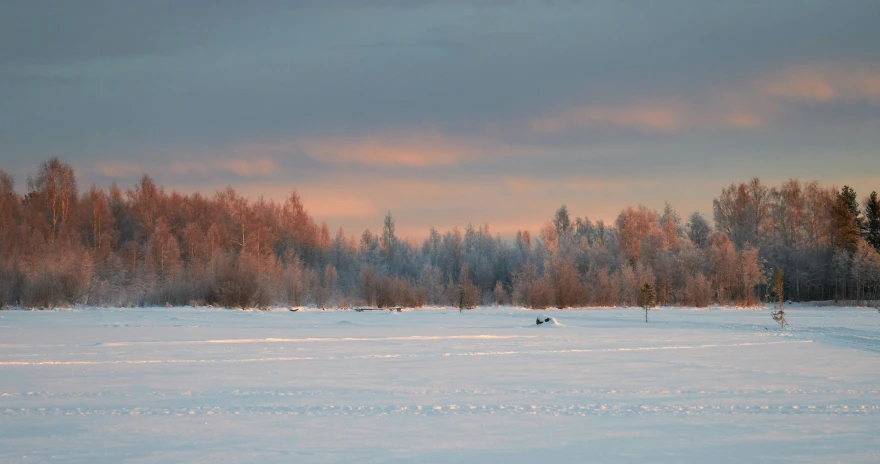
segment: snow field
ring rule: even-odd
[[[90,309],[46,312],[0,311],[0,462],[532,462],[536,459],[565,462],[879,462],[880,441],[875,433],[880,422],[880,315],[870,309],[793,307],[786,315],[793,328],[781,330],[765,311],[666,309],[651,312],[648,325],[639,309],[552,311],[485,308],[473,311],[431,310],[356,313],[352,311],[249,312],[198,308]],[[534,325],[536,315],[555,318],[555,324]]]

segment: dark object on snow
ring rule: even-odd
[[[298,308],[288,308],[289,311],[294,312],[298,311],[300,309]]]
[[[543,321],[539,318],[536,319],[536,324],[538,325],[542,324],[546,322],[550,322],[552,320],[548,317],[543,320]]]
[[[384,310],[401,312],[402,311],[402,307],[391,307],[387,308],[369,307],[355,307],[357,308],[353,308],[356,312],[371,311],[384,311]]]

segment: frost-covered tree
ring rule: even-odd
[[[672,207],[669,203],[665,203],[664,212],[659,219],[664,241],[664,248],[676,251],[680,249],[681,243],[682,229],[681,218]]]
[[[624,258],[633,264],[641,260],[644,249],[643,244],[647,244],[650,251],[654,251],[663,244],[663,238],[659,223],[659,216],[653,211],[641,205],[637,208],[629,207],[620,213],[616,221],[620,250]]]
[[[573,247],[574,235],[573,225],[567,208],[564,204],[555,213],[552,221],[555,229],[555,233],[557,244],[557,248],[561,248],[563,252],[570,252],[572,245]]]
[[[548,259],[545,268],[546,280],[552,290],[554,305],[559,309],[583,306],[586,304],[586,291],[581,283],[573,261],[569,258],[561,256],[555,256]]]
[[[471,281],[469,274],[468,266],[466,264],[462,266],[458,280],[454,285],[455,293],[455,306],[459,308],[460,312],[466,309],[471,309],[476,307],[480,301],[480,293],[478,288]]]
[[[767,228],[767,224],[770,214],[769,210],[770,192],[757,177],[752,179],[748,183],[732,184],[727,188],[722,189],[721,195],[712,202],[715,216],[716,230],[726,233],[737,249],[741,248],[747,244],[757,246],[761,245]]]
[[[507,301],[532,308],[634,305],[645,282],[654,287],[656,302],[665,305],[754,304],[767,290],[763,277],[768,269],[780,268],[787,299],[808,300],[868,301],[877,298],[880,284],[877,247],[880,240],[880,207],[875,193],[867,197],[863,215],[852,188],[837,189],[791,179],[771,188],[756,178],[724,187],[714,201],[715,231],[699,213],[691,214],[685,227],[669,204],[660,214],[645,206],[625,208],[612,225],[575,215],[566,206],[551,212],[535,239],[523,228],[510,241],[492,233],[488,224],[430,231],[421,243],[398,237],[390,214],[381,223],[382,233],[347,237],[341,227],[332,236],[328,224],[315,222],[295,190],[281,202],[246,197],[230,186],[210,195],[168,192],[146,174],[125,192],[116,184],[78,194],[74,170],[56,158],[39,165],[24,195],[17,194],[13,177],[0,170],[0,305],[116,304],[321,305],[381,305],[460,304],[463,288],[472,304]],[[328,279],[328,265],[336,275]]]
[[[390,212],[388,212],[384,218],[383,231],[380,242],[381,249],[382,251],[383,263],[386,269],[390,270],[396,270],[398,253],[398,240],[395,234],[395,222]]]
[[[157,221],[154,229],[147,244],[146,253],[146,263],[156,272],[159,279],[164,281],[175,278],[180,271],[183,264],[178,241],[172,233],[167,222],[164,217],[160,217]]]
[[[740,301],[743,306],[756,306],[758,303],[757,291],[759,286],[764,283],[764,277],[761,264],[759,257],[759,249],[748,246],[739,253],[739,261],[741,289]]]
[[[499,306],[505,303],[507,294],[505,290],[504,286],[501,281],[497,281],[493,292],[495,305]]]
[[[320,282],[314,282],[314,296],[316,307],[323,309],[332,307],[334,297],[336,292],[337,278],[337,272],[335,267],[331,264],[327,264],[320,280]]]

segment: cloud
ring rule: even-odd
[[[866,101],[880,104],[880,67],[875,65],[836,63],[813,63],[788,68],[771,74],[759,80],[757,86],[761,92],[769,96],[785,100],[824,103],[838,101]]]
[[[585,104],[566,107],[531,119],[527,125],[532,132],[541,135],[549,135],[600,128],[616,127],[647,133],[675,134],[691,130],[752,130],[759,129],[795,110],[790,103],[805,102],[830,104],[859,101],[880,104],[880,66],[863,63],[808,63],[788,67],[760,75],[723,88],[694,93],[690,95],[604,105]]]
[[[427,131],[415,129],[388,129],[374,133],[355,135],[344,134],[246,142],[230,148],[225,152],[239,158],[271,158],[305,156],[325,164],[338,165],[421,168],[458,165],[467,158],[491,152],[497,143],[482,139],[446,136],[438,131]],[[231,171],[234,166],[237,172],[250,172],[249,168],[228,163],[224,167]]]
[[[219,160],[203,159],[196,161],[174,161],[167,164],[162,164],[151,166],[145,166],[140,164],[122,161],[101,161],[93,166],[93,171],[110,178],[128,178],[138,176],[144,173],[155,175],[186,176],[197,175],[206,177],[220,173],[228,173],[243,177],[256,177],[270,175],[276,171],[276,163],[270,158],[258,158],[256,159],[223,159]]]
[[[303,200],[310,209],[320,214],[321,218],[362,218],[374,216],[378,214],[379,210],[374,203],[370,200],[358,195],[356,192],[341,194],[333,192],[310,190],[303,193]]]
[[[650,133],[673,134],[695,129],[754,129],[762,126],[765,120],[760,114],[751,109],[728,107],[716,101],[702,102],[698,101],[688,102],[681,100],[661,104],[653,103],[627,103],[619,105],[594,106],[586,105],[567,109],[534,119],[528,124],[533,132],[542,135],[558,134],[572,131],[613,127],[635,130],[639,132]]]
[[[140,175],[149,171],[142,166],[135,163],[133,163],[122,161],[103,161],[94,166],[94,171],[104,176],[112,178],[125,178]]]
[[[268,184],[263,182],[241,184],[234,187],[243,195],[252,199],[262,197],[282,202],[290,195],[292,190],[296,190],[309,212],[316,215],[320,220],[337,219],[361,219],[367,217],[378,216],[380,212],[370,195],[365,195],[358,189],[365,184],[354,179],[349,179],[344,182],[310,182],[291,185],[275,183]]]
[[[358,137],[346,136],[308,139],[295,142],[295,146],[304,151],[309,157],[326,163],[337,164],[356,164],[389,167],[398,166],[414,168],[437,166],[445,166],[457,164],[464,158],[476,153],[475,147],[462,141],[454,140],[433,132],[390,132],[377,135]]]
[[[176,161],[169,164],[167,169],[171,174],[178,175],[188,175],[192,174],[209,175],[220,172],[224,172],[234,174],[238,176],[245,177],[265,176],[273,173],[276,169],[276,164],[272,159],[266,158],[259,158],[254,160],[242,159],[212,160],[190,161]]]
[[[757,128],[763,124],[763,118],[758,114],[753,112],[741,111],[733,111],[725,115],[725,121],[727,126],[735,128],[748,129],[752,129]]]
[[[566,109],[560,112],[535,119],[531,123],[531,129],[540,134],[551,134],[564,132],[575,129],[582,129],[597,126],[614,126],[632,128],[652,132],[675,132],[682,125],[684,117],[682,110],[675,103],[669,104],[655,105],[649,104],[641,105],[637,104],[616,106],[585,106]]]
[[[506,186],[518,192],[529,193],[534,193],[546,187],[533,180],[522,177],[513,177],[506,179]]]
[[[504,180],[505,186],[519,193],[539,193],[553,191],[572,193],[619,193],[638,188],[647,188],[652,186],[656,183],[640,180],[618,180],[602,179],[568,176],[563,176],[554,179],[538,178],[510,177]]]

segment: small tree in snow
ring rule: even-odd
[[[641,287],[638,297],[638,302],[645,312],[645,322],[648,323],[648,311],[656,305],[656,297],[654,289],[649,283],[645,283],[643,287]]]
[[[770,289],[774,298],[776,299],[776,303],[771,312],[772,318],[784,328],[787,324],[785,319],[784,304],[784,287],[783,270],[778,268],[774,270]]]

